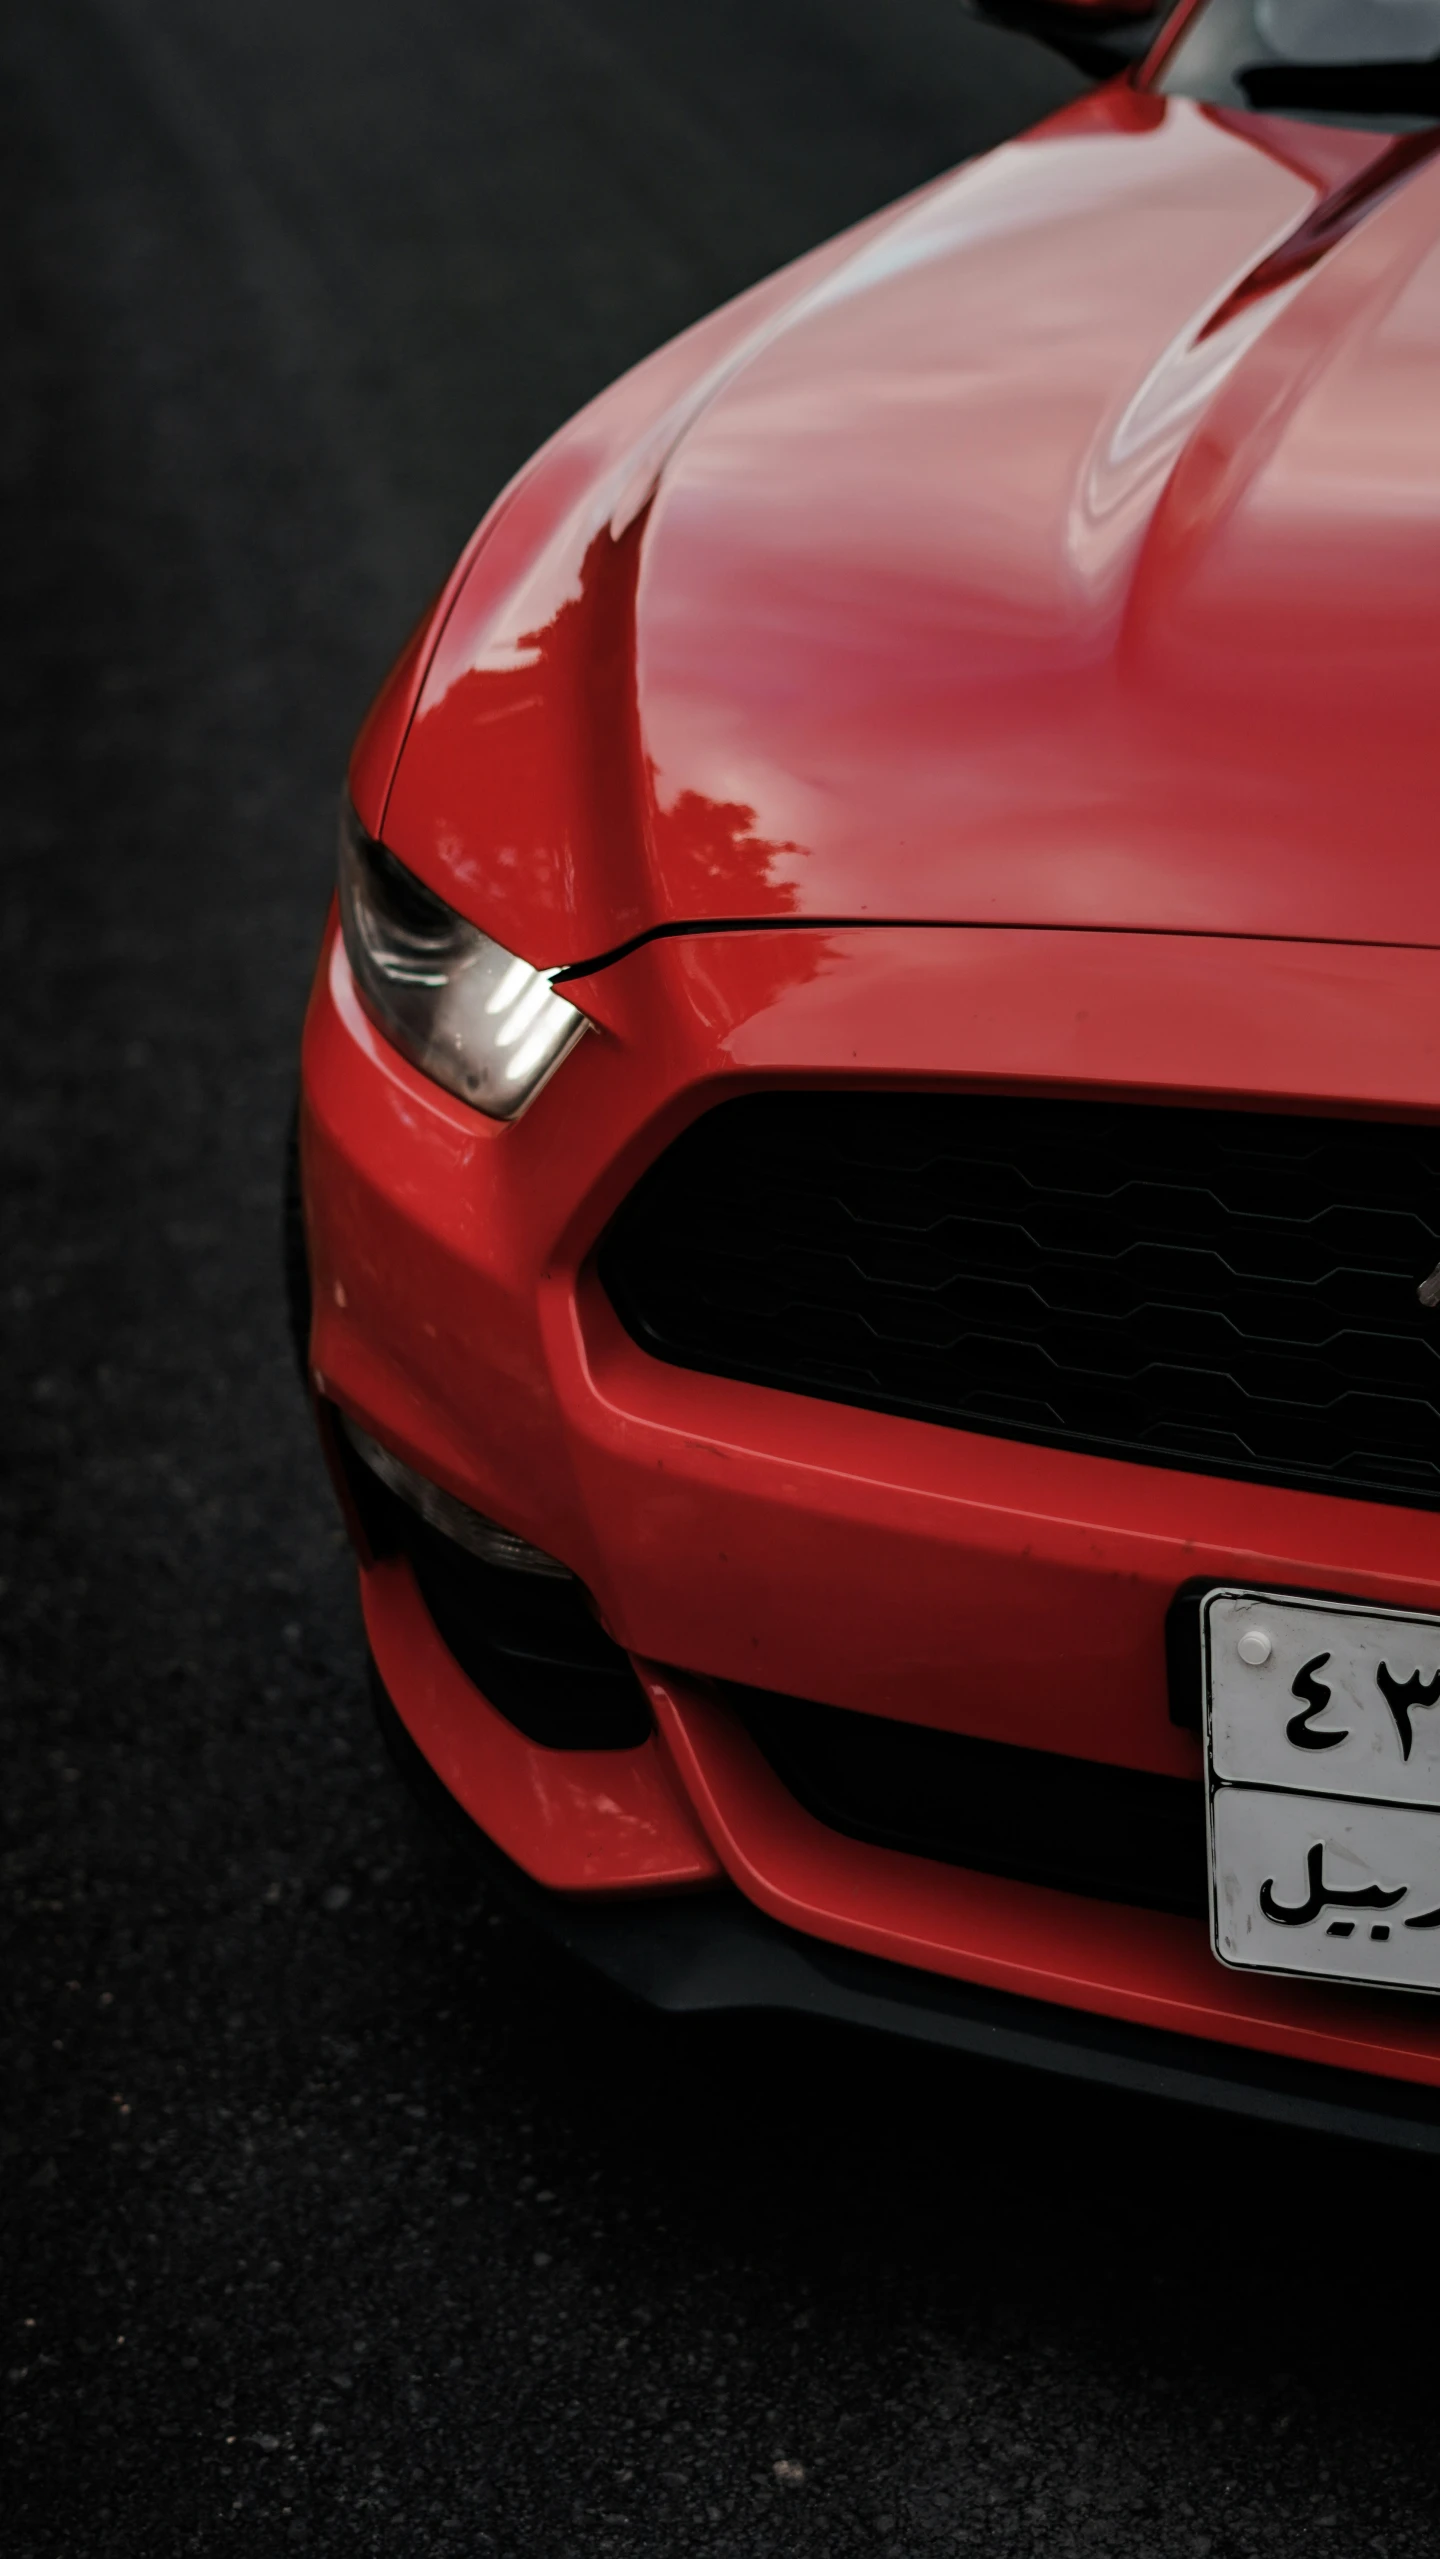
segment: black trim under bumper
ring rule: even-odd
[[[1440,2155],[1440,2092],[1165,2032],[958,1982],[832,1945],[774,1922],[733,1889],[596,1902],[558,1894],[534,1883],[491,1842],[456,1802],[407,1731],[372,1662],[370,1683],[381,1730],[399,1771],[427,1809],[479,1859],[488,1879],[521,1915],[630,1996],[672,2015],[773,2009],[859,2026],[1054,2076],[1417,2153]]]

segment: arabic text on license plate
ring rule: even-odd
[[[1233,1588],[1207,1593],[1202,1609],[1213,1951],[1228,1965],[1419,1990],[1440,1990],[1440,1618]]]

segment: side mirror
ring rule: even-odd
[[[1145,58],[1167,17],[1173,13],[1174,0],[1089,0],[969,0],[973,14],[993,24],[1022,33],[1050,46],[1092,77],[1113,76]]]

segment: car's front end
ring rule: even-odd
[[[422,1764],[562,1931],[672,2005],[786,2000],[1146,2085],[1440,2138],[1440,2013],[1378,1971],[1323,1982],[1220,1957],[1201,1712],[1207,1593],[1330,1594],[1422,1623],[1440,1614],[1440,1321],[1415,1296],[1440,1254],[1440,923],[1421,799],[1430,533],[1334,457],[1403,399],[1437,198],[1426,172],[1354,227],[1347,256],[1245,285],[1380,150],[1293,142],[1124,86],[833,246],[644,366],[557,440],[500,503],[373,714],[353,765],[339,887],[306,1024],[301,1125],[310,1382],[359,1555],[366,1628],[385,1710]],[[1358,331],[1405,309],[1387,384],[1356,374]]]

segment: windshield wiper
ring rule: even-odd
[[[1440,59],[1303,65],[1274,63],[1253,66],[1234,74],[1249,106],[1258,111],[1335,113],[1382,117],[1399,115],[1440,118]]]

